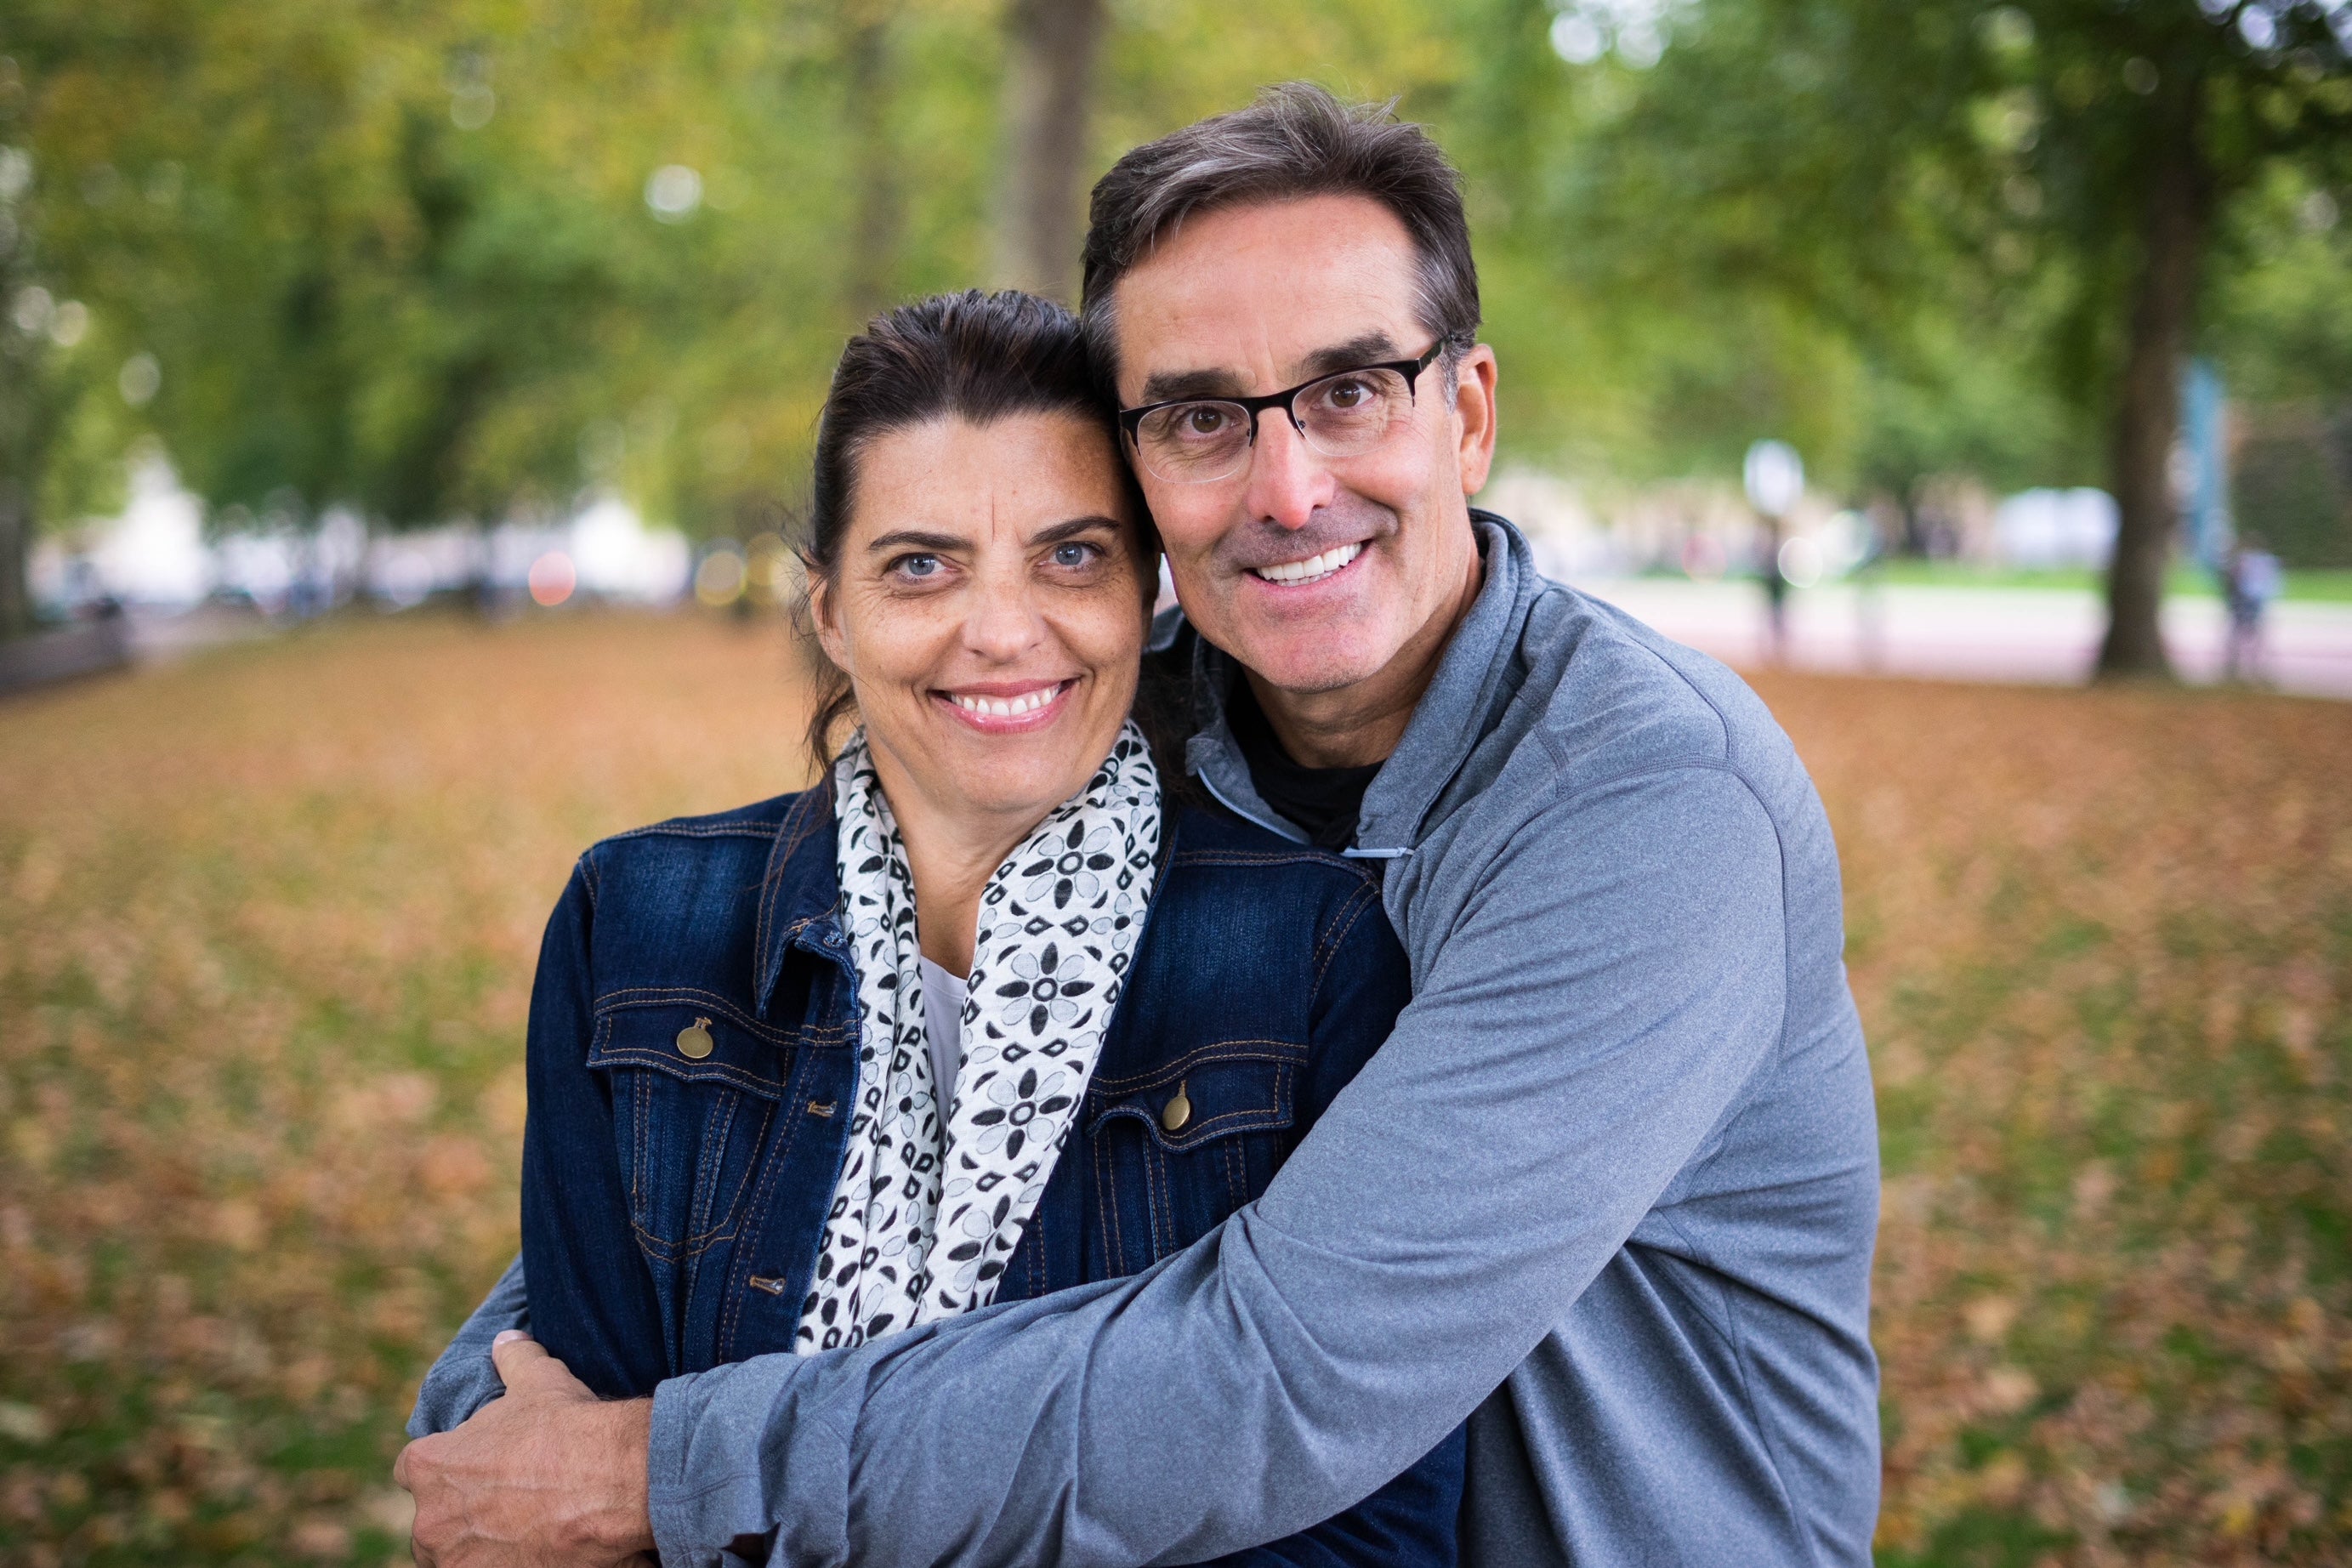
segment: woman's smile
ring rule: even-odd
[[[1063,700],[1079,685],[1079,677],[1054,680],[977,682],[932,692],[934,697],[956,720],[984,734],[1028,733],[1048,726],[1071,706]]]

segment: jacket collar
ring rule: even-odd
[[[846,963],[846,942],[836,912],[839,900],[834,784],[829,769],[818,784],[798,795],[780,824],[762,882],[755,945],[755,998],[758,1010],[764,1018],[789,951],[794,947]]]
[[[1530,604],[1544,586],[1525,536],[1506,519],[1478,508],[1469,512],[1479,539],[1485,578],[1398,744],[1364,795],[1352,858],[1386,859],[1410,855],[1428,813],[1488,727],[1489,711],[1505,693],[1510,662]],[[1195,732],[1186,745],[1186,768],[1232,810],[1286,837],[1303,842],[1307,836],[1268,806],[1258,794],[1225,717],[1225,699],[1239,668],[1235,660],[1194,635],[1192,684]],[[1172,647],[1181,627],[1173,610],[1154,624],[1154,650]]]

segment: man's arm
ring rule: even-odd
[[[1391,1037],[1306,1138],[1263,1198],[1191,1249],[1136,1277],[991,1310],[819,1358],[768,1357],[663,1384],[654,1403],[649,1480],[652,1523],[667,1563],[717,1563],[723,1550],[778,1563],[891,1564],[1192,1562],[1287,1534],[1356,1503],[1458,1425],[1561,1318],[1712,1131],[1780,1036],[1787,976],[1780,844],[1746,781],[1720,768],[1690,767],[1627,779],[1543,803],[1491,849],[1486,876],[1462,906]]]

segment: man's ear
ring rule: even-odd
[[[1459,419],[1458,462],[1465,498],[1475,496],[1486,483],[1491,470],[1496,438],[1496,385],[1499,368],[1491,346],[1478,342],[1463,358],[1456,369],[1454,408]]]

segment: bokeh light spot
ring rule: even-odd
[[[159,363],[152,353],[142,353],[133,355],[124,363],[118,375],[118,389],[125,403],[133,407],[142,407],[153,400],[160,389],[162,374]]]
[[[561,550],[546,552],[534,561],[528,572],[529,591],[534,602],[544,607],[551,607],[562,604],[572,596],[577,583],[577,573],[571,556]]]
[[[1820,583],[1824,574],[1825,557],[1822,546],[1811,537],[1799,534],[1781,542],[1778,554],[1778,563],[1781,577],[1796,588],[1811,588]]]
[[[668,223],[680,223],[692,216],[703,200],[703,182],[698,171],[684,164],[660,166],[649,176],[645,188],[645,200],[658,220]]]
[[[695,595],[700,603],[713,608],[725,607],[741,597],[746,589],[748,575],[745,559],[732,548],[721,548],[714,551],[705,557],[697,570],[695,577]]]

